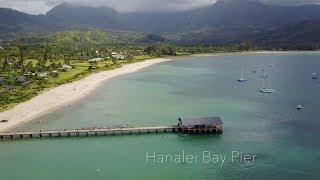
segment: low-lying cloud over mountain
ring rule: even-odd
[[[105,6],[115,8],[119,12],[152,12],[159,11],[157,12],[166,11],[177,11],[193,9],[214,4],[217,0],[89,0],[91,1],[85,0],[9,0],[0,0],[0,7],[10,8],[21,11],[31,14],[44,14],[48,11],[55,6],[64,2],[75,5],[94,6],[94,7],[101,6]],[[267,4],[284,5],[290,5],[313,4],[320,4],[320,0],[259,0],[262,2]],[[244,1],[242,0],[224,0],[227,1]]]
[[[16,9],[20,8],[32,10],[33,8],[42,9],[45,15],[32,15],[14,10],[4,8],[0,8],[0,41],[4,42],[21,38],[35,37],[40,35],[65,31],[85,31],[98,28],[99,30],[114,33],[132,32],[136,35],[143,34],[157,34],[151,37],[159,37],[163,36],[170,42],[185,44],[232,44],[240,42],[244,40],[248,40],[261,47],[271,48],[294,49],[319,49],[320,45],[319,41],[320,7],[317,0],[304,1],[292,0],[288,4],[287,0],[278,1],[272,0],[260,0],[218,0],[217,2],[209,0],[100,0],[92,0],[89,5],[83,0],[71,0],[66,3],[55,5],[63,0],[29,0],[27,5],[23,6],[26,0],[16,0],[12,3],[5,1],[0,6],[9,5]],[[314,5],[300,5],[307,2],[312,3],[317,3]],[[277,39],[281,39],[280,43]]]

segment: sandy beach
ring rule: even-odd
[[[10,120],[6,123],[0,123],[0,132],[4,132],[9,130],[17,126],[25,123],[61,108],[67,107],[74,102],[84,97],[94,90],[103,82],[114,77],[134,72],[149,66],[159,63],[169,61],[176,59],[180,59],[183,57],[169,57],[167,58],[160,58],[148,60],[141,62],[125,65],[120,68],[114,70],[101,72],[99,73],[93,74],[81,80],[59,86],[51,89],[37,96],[26,102],[20,104],[10,110],[6,111],[0,113],[0,119],[7,119]]]
[[[10,110],[6,111],[0,113],[0,119],[8,119],[9,122],[0,124],[0,132],[4,132],[8,131],[12,128],[22,125],[25,123],[49,113],[62,108],[67,107],[74,102],[84,97],[94,90],[103,82],[107,80],[117,76],[135,72],[142,69],[152,65],[164,62],[181,59],[188,59],[192,57],[200,57],[211,56],[226,55],[226,53],[222,53],[220,54],[205,54],[186,56],[160,58],[148,60],[141,62],[125,65],[122,67],[114,70],[101,72],[96,74],[93,74],[81,80],[59,86],[51,89],[37,96],[26,102],[20,104]],[[257,52],[248,52],[251,53],[289,53],[287,52],[276,52],[261,51]],[[227,53],[230,54],[249,54],[247,53]]]

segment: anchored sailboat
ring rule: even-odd
[[[271,88],[265,88],[265,82],[263,79],[263,88],[259,90],[261,93],[275,93],[275,90]]]
[[[247,79],[243,78],[243,74],[244,68],[242,68],[241,75],[240,79],[237,81],[242,82],[247,82]]]
[[[264,74],[260,76],[263,78],[268,78],[270,76],[268,74]]]
[[[303,105],[299,105],[298,104],[297,109],[300,110],[304,109],[304,106]]]
[[[312,79],[319,79],[319,75],[317,73],[313,73],[312,75]]]

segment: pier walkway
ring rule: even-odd
[[[133,134],[160,133],[171,132],[175,133],[181,132],[181,128],[175,125],[173,126],[165,126],[143,127],[137,127],[115,128],[105,128],[85,129],[63,130],[53,131],[49,131],[27,132],[16,132],[0,133],[0,140],[7,139],[17,139],[32,138],[55,137],[75,137],[98,136],[115,135],[126,134]],[[191,128],[186,131],[182,132],[183,133],[193,134],[194,133],[222,133],[223,131],[222,127],[217,125],[212,128],[198,129]]]

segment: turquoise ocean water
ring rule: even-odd
[[[221,116],[224,123],[224,135],[199,135],[195,136],[172,134],[129,135],[108,137],[58,138],[6,141],[0,141],[0,179],[6,180],[17,179],[35,180],[40,179],[79,179],[191,179],[307,179],[320,179],[320,82],[311,79],[312,72],[320,72],[320,54],[308,53],[225,55],[221,56],[191,58],[158,64],[135,73],[118,77],[106,82],[91,94],[68,108],[62,109],[31,122],[16,130],[69,129],[87,127],[103,127],[117,125],[126,125],[143,126],[176,124],[179,117],[200,116]],[[161,163],[146,159],[146,153],[161,155],[182,155],[182,152],[198,157],[198,162],[165,162]],[[271,74],[267,84],[277,91],[273,94],[261,94],[257,91],[262,87],[262,74]],[[255,162],[245,163],[236,158],[232,161],[232,151],[241,152],[245,155],[256,155]],[[212,155],[226,156],[223,166],[219,162],[203,162],[203,153],[208,151]],[[244,77],[248,79],[247,83],[237,83],[242,67],[244,67]],[[306,108],[300,112],[295,108],[302,103]],[[255,68],[257,73],[251,72]],[[43,121],[40,128],[39,121]]]

